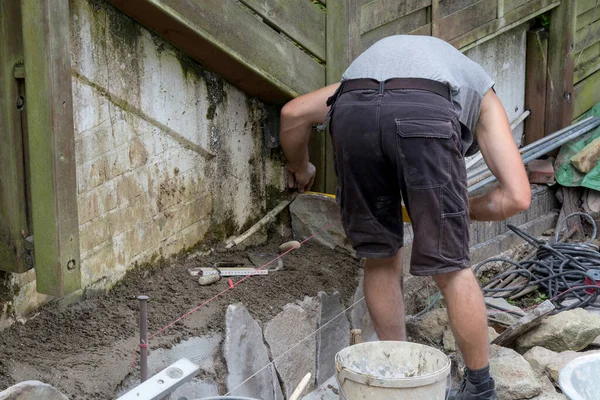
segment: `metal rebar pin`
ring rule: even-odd
[[[140,329],[140,358],[141,378],[141,382],[145,382],[148,378],[148,354],[147,331],[147,324],[148,320],[147,307],[147,302],[150,296],[144,295],[140,295],[136,297],[139,301],[140,321],[139,325]]]

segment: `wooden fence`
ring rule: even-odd
[[[578,118],[600,100],[600,1],[596,0],[578,0],[576,10],[574,58],[575,67],[574,68],[574,95],[575,101],[573,115],[574,118]]]

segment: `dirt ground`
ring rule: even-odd
[[[141,267],[129,273],[118,285],[108,292],[86,297],[76,304],[62,308],[55,304],[48,305],[24,324],[17,324],[0,333],[0,390],[23,380],[38,380],[51,384],[73,399],[109,399],[114,397],[125,377],[139,372],[131,367],[131,359],[138,342],[138,308],[136,295],[149,294],[149,333],[154,332],[225,288],[227,284],[225,279],[211,286],[202,287],[186,270],[191,266],[208,266],[217,261],[247,262],[247,252],[277,252],[278,241],[258,247],[201,257],[194,263],[183,257],[174,260],[164,261],[153,267]],[[225,312],[228,304],[242,302],[257,320],[266,321],[281,311],[283,306],[307,296],[314,296],[320,291],[339,291],[345,304],[349,304],[361,274],[360,262],[344,254],[327,249],[316,243],[308,243],[284,257],[285,270],[250,278],[222,297],[173,326],[150,342],[150,348],[169,347],[185,338],[224,330]]]

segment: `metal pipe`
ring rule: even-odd
[[[594,122],[569,134],[562,137],[558,140],[540,149],[537,149],[529,154],[523,156],[523,164],[525,165],[545,154],[582,135],[599,126],[600,126],[600,118],[596,118]],[[495,176],[491,175],[486,178],[479,181],[468,188],[469,193],[473,192],[496,180]]]
[[[520,148],[519,151],[522,154],[532,151],[536,150],[539,146],[544,145],[549,142],[563,135],[567,135],[574,130],[584,126],[591,125],[595,122],[596,118],[592,117],[589,117],[574,124],[564,128],[556,132],[526,146]],[[470,180],[481,174],[489,170],[485,165],[481,167],[468,173],[468,180]]]
[[[140,295],[136,298],[139,300],[140,320],[139,327],[140,325],[140,358],[141,380],[142,383],[148,379],[148,354],[147,331],[147,323],[148,319],[147,310],[147,301],[149,297],[145,295]]]

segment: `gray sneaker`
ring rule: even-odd
[[[486,381],[478,385],[474,385],[465,378],[462,383],[458,391],[450,394],[449,399],[452,400],[499,400],[495,388],[495,383],[492,377]]]

